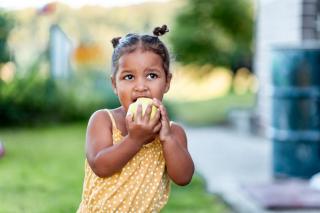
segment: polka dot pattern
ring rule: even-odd
[[[95,212],[100,213],[104,212],[129,213],[160,212],[161,208],[167,203],[170,190],[170,181],[166,172],[165,163],[160,140],[157,138],[152,142],[143,146],[141,150],[124,166],[122,170],[108,178],[100,178],[92,171],[86,159],[85,162],[85,174],[83,186],[82,200],[77,213],[87,213]],[[122,136],[120,130],[116,127],[114,119],[111,113],[107,111],[112,121],[113,129],[113,141],[115,145],[122,140]]]

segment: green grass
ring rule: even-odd
[[[202,101],[186,102],[182,101],[178,102],[169,102],[171,111],[177,119],[184,123],[191,125],[197,126],[212,125],[225,122],[227,118],[228,112],[233,109],[237,109],[241,108],[246,109],[253,107],[255,99],[255,94],[236,95],[234,94],[230,94],[225,96],[208,100]]]
[[[66,212],[66,213],[75,212],[79,204],[81,196],[83,176],[85,124],[77,124],[56,126],[30,128],[0,129],[0,138],[4,143],[6,150],[6,155],[0,159],[0,212],[17,213],[23,212],[26,213],[42,213],[51,212],[55,213]],[[170,212],[208,212],[212,213],[219,212],[226,212],[227,208],[224,203],[214,196],[206,193],[204,181],[199,176],[195,175],[192,182],[187,187],[179,187],[172,184],[172,190],[169,202],[163,212],[169,213]]]
[[[192,180],[192,182],[188,185],[183,187],[172,184],[171,192],[167,206],[163,209],[162,213],[225,213],[230,211],[220,198],[205,192],[205,183],[203,179],[199,175],[195,175]]]

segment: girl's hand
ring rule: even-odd
[[[160,120],[161,124],[161,128],[159,133],[159,137],[161,142],[170,141],[172,138],[172,134],[170,126],[170,122],[166,109],[161,101],[157,99],[153,99],[154,101],[155,106],[159,109],[161,117]]]
[[[144,114],[143,116],[142,113],[142,106],[140,103],[137,108],[137,111],[133,120],[133,114],[129,113],[128,113],[126,117],[126,123],[128,131],[128,137],[129,137],[139,145],[140,147],[154,140],[161,128],[160,115],[160,110],[157,110],[157,111],[155,115],[151,120],[150,118],[152,107],[151,105],[148,105]]]

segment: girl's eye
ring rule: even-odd
[[[133,75],[129,74],[124,76],[124,80],[132,80],[134,78]]]
[[[153,73],[149,73],[147,76],[148,79],[155,79],[159,76],[157,74]]]

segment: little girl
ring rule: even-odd
[[[171,78],[169,67],[170,58],[166,47],[158,37],[168,32],[167,25],[155,28],[153,32],[154,36],[148,35],[127,34],[124,38],[114,38],[112,42],[114,49],[112,57],[112,73],[111,78],[113,89],[122,105],[118,108],[110,110],[105,109],[96,111],[91,117],[88,124],[86,138],[86,156],[82,200],[77,212],[116,212],[123,213],[130,212],[134,213],[143,212],[159,212],[167,202],[170,190],[170,180],[179,185],[186,185],[191,181],[194,171],[194,165],[187,148],[187,140],[185,132],[181,126],[170,121],[162,101],[164,94],[169,90]],[[129,105],[141,97],[152,98],[154,104],[158,109],[156,114],[151,120],[150,116],[152,106],[148,105],[144,114],[141,105],[138,106],[135,116],[127,112]]]

